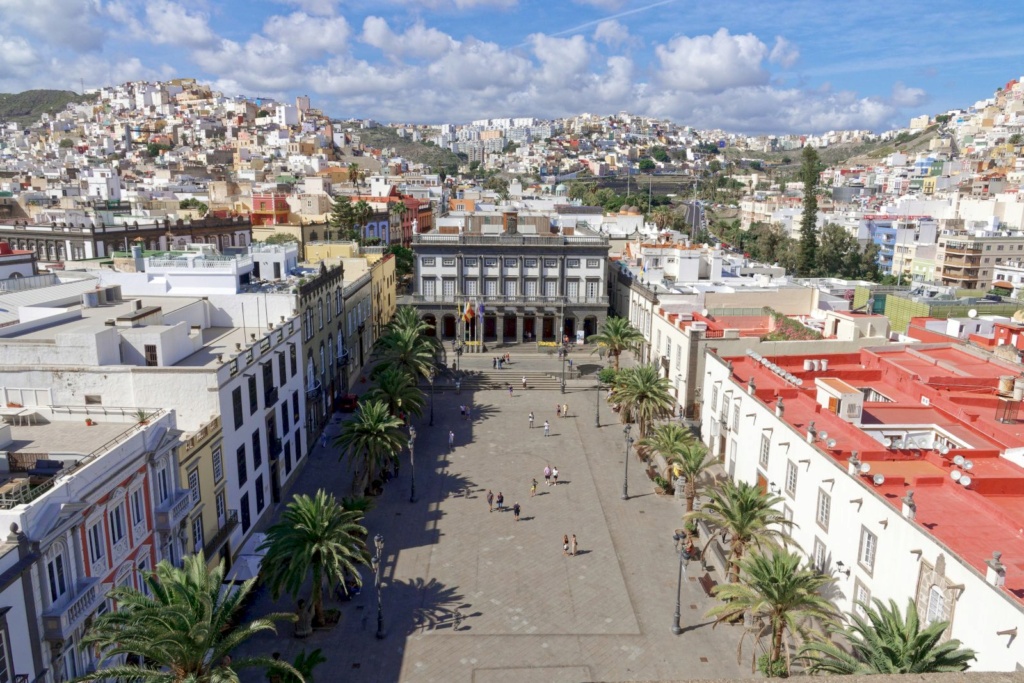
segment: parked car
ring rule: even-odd
[[[358,397],[354,394],[343,394],[339,401],[339,410],[343,412],[351,412],[355,411],[358,403]]]

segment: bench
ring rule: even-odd
[[[714,597],[712,591],[714,587],[718,585],[716,581],[711,576],[709,572],[705,572],[705,574],[698,578],[698,582],[705,594],[709,597]]]
[[[55,460],[43,459],[37,459],[32,467],[28,471],[29,478],[32,485],[37,485],[59,473],[64,466],[64,462]]]

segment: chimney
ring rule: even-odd
[[[914,492],[909,489],[906,495],[901,501],[902,503],[902,515],[907,519],[914,520],[916,515],[916,504],[913,498]]]
[[[751,376],[748,381],[747,389],[749,395],[753,395],[756,389],[755,380],[753,376]]]
[[[817,435],[817,433],[813,419],[808,425],[807,434],[807,443],[813,443]]]
[[[1005,583],[1005,575],[1006,571],[1005,567],[1001,562],[1001,552],[994,550],[992,558],[986,561],[987,568],[986,573],[986,581],[990,584],[997,587],[1002,587]]]
[[[848,473],[852,476],[858,476],[860,473],[860,468],[861,464],[858,458],[858,451],[853,451],[848,461]]]
[[[783,418],[784,410],[783,399],[780,395],[777,400],[775,411],[775,415],[780,418]]]

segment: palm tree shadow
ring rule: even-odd
[[[499,411],[492,404],[474,404],[472,407],[472,418],[471,422],[475,422],[485,420],[496,415]]]

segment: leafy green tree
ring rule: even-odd
[[[355,211],[350,197],[342,195],[334,198],[334,202],[330,216],[328,220],[328,226],[334,231],[333,238],[350,237],[356,222]]]
[[[671,422],[657,426],[639,442],[640,446],[651,450],[660,454],[668,461],[675,457],[687,446],[694,442],[694,436],[688,429],[675,422]]]
[[[664,163],[670,161],[670,159],[667,151],[664,147],[658,146],[653,146],[650,150],[650,154],[653,159],[659,162]]]
[[[389,204],[388,209],[391,223],[393,228],[392,231],[397,230],[400,235],[404,234],[401,227],[405,216],[408,211],[408,208],[402,200]]]
[[[613,366],[616,372],[619,372],[620,356],[625,351],[635,351],[644,341],[643,335],[631,325],[628,319],[614,316],[607,318],[600,332],[587,338],[587,343],[596,344],[597,350],[604,349],[613,359]]]
[[[423,392],[417,387],[411,375],[404,369],[397,366],[389,366],[375,377],[376,385],[366,392],[364,400],[371,401],[381,401],[385,403],[393,415],[400,415],[404,413],[421,417],[425,401]]]
[[[901,674],[921,674],[966,671],[976,656],[973,650],[961,647],[961,641],[954,639],[941,643],[942,636],[949,625],[949,621],[938,621],[922,626],[914,600],[908,600],[905,619],[893,599],[887,607],[880,599],[875,599],[872,605],[858,603],[865,613],[850,612],[847,616],[849,624],[832,624],[828,630],[829,637],[839,636],[849,645],[850,653],[830,640],[806,643],[798,655],[808,663],[808,672],[842,675]]]
[[[395,331],[412,330],[416,333],[421,334],[425,332],[428,328],[427,324],[420,316],[415,307],[411,306],[398,306],[392,319],[388,324],[388,332]]]
[[[319,665],[328,661],[323,655],[320,647],[308,653],[304,649],[297,655],[294,661],[294,667],[302,677],[300,678],[289,674],[282,677],[282,683],[313,683],[314,679],[313,674],[314,669]]]
[[[396,276],[401,279],[413,273],[415,265],[415,256],[412,250],[406,247],[396,244],[392,244],[387,247],[386,252],[395,255]]]
[[[880,253],[880,246],[870,241],[865,247],[860,259],[860,270],[857,276],[863,279],[875,282],[879,282],[882,278],[882,274],[879,267],[878,261]]]
[[[70,148],[74,146],[74,141],[70,138],[64,138],[60,140],[59,145],[60,148],[65,149]]]
[[[654,365],[642,365],[621,370],[616,377],[612,401],[620,406],[623,419],[637,422],[641,438],[646,437],[648,428],[653,421],[671,414],[674,402],[669,390],[670,384],[668,378],[662,377]]]
[[[1012,145],[1020,145],[1024,137],[1019,133],[1013,133],[1008,139],[1008,143]]]
[[[732,621],[749,612],[756,623],[760,622],[765,625],[756,634],[758,639],[765,635],[770,636],[769,661],[775,663],[782,660],[783,648],[786,648],[786,672],[789,667],[789,651],[786,635],[795,633],[805,637],[810,633],[810,626],[814,621],[829,624],[838,616],[833,605],[821,594],[822,590],[834,583],[835,579],[805,565],[802,557],[797,553],[773,547],[768,554],[756,554],[741,562],[743,581],[736,583],[721,584],[715,587],[715,596],[724,602],[709,609],[706,616],[716,618],[718,622]]]
[[[364,517],[362,512],[345,510],[334,497],[321,489],[312,497],[300,494],[287,504],[279,522],[268,529],[266,538],[259,548],[266,551],[262,564],[265,579],[276,600],[285,590],[296,600],[308,579],[312,578],[310,599],[314,612],[314,624],[324,625],[323,592],[325,586],[344,584],[347,578],[352,578],[358,583],[362,582],[356,565],[369,565],[369,555],[365,545],[366,529],[358,523]]]
[[[856,239],[851,233],[841,226],[829,223],[820,230],[816,252],[816,264],[813,274],[822,277],[857,277],[859,273],[860,247]],[[851,263],[855,259],[857,263]]]
[[[435,337],[425,336],[421,333],[424,328],[414,329],[391,329],[377,340],[377,346],[379,362],[370,375],[375,378],[388,367],[398,367],[413,377],[426,379],[434,366],[439,343]]]
[[[687,513],[693,512],[695,499],[698,494],[698,483],[701,478],[716,461],[700,442],[692,439],[690,443],[686,443],[669,460],[677,469],[686,482],[684,490],[686,501],[686,509]]]
[[[352,210],[353,216],[355,223],[358,228],[355,233],[355,237],[356,241],[361,243],[366,233],[365,226],[372,217],[374,212],[371,206],[364,200],[359,200],[353,205]]]
[[[297,243],[299,239],[295,236],[287,233],[274,233],[266,238],[263,243],[271,245],[280,244]]]
[[[341,432],[334,441],[334,445],[341,450],[340,457],[352,459],[364,475],[365,486],[363,490],[368,490],[381,472],[389,467],[397,459],[400,452],[407,444],[407,437],[402,430],[402,421],[391,413],[387,405],[381,401],[366,401],[360,402],[354,418],[345,422]]]
[[[244,607],[256,583],[254,579],[235,585],[235,590],[223,591],[224,563],[208,572],[205,557],[201,554],[184,557],[182,569],[164,560],[152,572],[142,572],[149,594],[127,586],[115,587],[107,596],[118,605],[117,611],[108,611],[97,618],[81,642],[84,647],[98,647],[102,661],[130,654],[142,663],[110,666],[79,677],[76,681],[119,680],[143,683],[230,683],[238,681],[238,670],[260,666],[270,671],[302,677],[290,664],[265,657],[237,657],[228,662],[226,658],[246,641],[262,631],[275,631],[274,621],[294,621],[294,615],[274,613],[249,622],[240,622]]]
[[[781,510],[782,497],[769,495],[753,484],[725,480],[720,486],[709,493],[710,500],[697,511],[685,513],[684,522],[705,521],[716,530],[708,544],[716,535],[728,540],[730,569],[729,580],[734,583],[739,579],[741,561],[748,547],[753,545],[758,549],[780,543],[795,545],[787,530],[794,526],[792,521],[786,519]]]
[[[642,171],[647,171],[654,170],[656,167],[655,160],[645,157],[639,160],[638,165],[638,169]]]
[[[190,209],[194,209],[201,215],[206,215],[209,209],[208,205],[195,198],[188,198],[179,202],[179,208],[187,210]]]
[[[802,276],[810,275],[814,270],[816,262],[817,240],[817,229],[816,225],[818,210],[817,191],[821,170],[821,163],[817,151],[811,145],[803,148],[799,177],[804,182],[803,204],[800,228],[800,236],[798,274]]]

